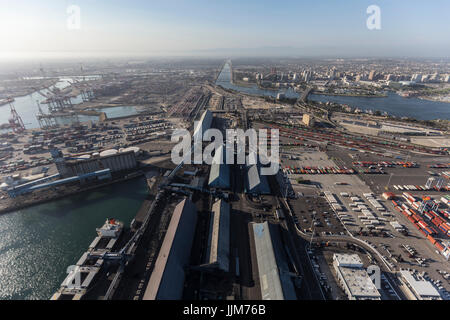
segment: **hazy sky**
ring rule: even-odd
[[[165,0],[72,0],[0,0],[0,57],[39,56],[66,54],[73,54],[81,56],[98,55],[198,55],[249,55],[256,54],[313,56],[311,55],[344,56],[417,56],[450,57],[450,0],[421,1],[409,0],[311,0],[307,1],[227,0],[187,0],[183,1]],[[374,4],[381,8],[381,30],[370,30],[366,27],[367,7]],[[67,8],[71,5],[77,5],[81,10],[81,29],[69,30],[67,26],[68,15]]]

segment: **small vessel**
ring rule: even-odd
[[[102,237],[117,238],[119,237],[123,229],[123,223],[114,219],[115,218],[108,218],[105,223],[101,228],[96,228],[96,229],[98,236]]]
[[[15,99],[11,97],[7,97],[9,98],[0,99],[0,106],[1,106],[11,103],[15,101]]]

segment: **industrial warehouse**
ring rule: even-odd
[[[263,175],[260,175],[260,168],[259,164],[247,165],[246,186],[246,192],[253,195],[269,194],[270,192],[269,186],[267,181],[267,177]]]
[[[216,151],[211,166],[208,185],[213,188],[226,189],[230,189],[230,177],[229,166],[225,162],[226,156],[225,149],[222,144]]]
[[[268,224],[268,222],[256,223],[252,224],[253,234],[253,239],[255,244],[261,295],[261,299],[266,300],[295,300],[296,296],[292,279],[284,255],[283,248],[280,243],[279,237],[275,226]]]
[[[196,222],[197,214],[195,207],[189,200],[184,200],[177,205],[174,211],[157,259],[146,290],[144,294],[144,300],[178,300],[182,298],[184,283],[185,273],[184,269],[189,265],[189,260]]]
[[[334,262],[333,262],[336,273],[341,284],[348,296],[349,300],[380,300],[381,297],[377,289],[372,281],[369,277],[366,270],[363,268],[363,264],[359,257],[355,254],[351,255],[334,254],[333,258]]]
[[[210,218],[209,234],[208,239],[208,245],[206,255],[206,263],[225,272],[229,272],[230,242],[230,204],[221,199],[214,203],[212,209],[212,214]]]

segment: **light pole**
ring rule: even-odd
[[[393,173],[391,173],[389,179],[385,188],[386,191],[388,191],[390,182],[393,175]]]
[[[310,242],[309,247],[311,249],[313,238],[315,230],[315,227],[314,222],[315,224],[316,211],[313,211],[313,217],[311,225],[311,229],[312,233]]]

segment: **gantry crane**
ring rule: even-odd
[[[25,126],[22,119],[18,114],[15,108],[13,103],[13,99],[7,99],[10,101],[8,101],[10,106],[11,112],[11,116],[9,120],[9,124],[14,133],[20,133],[24,131],[25,131]]]

